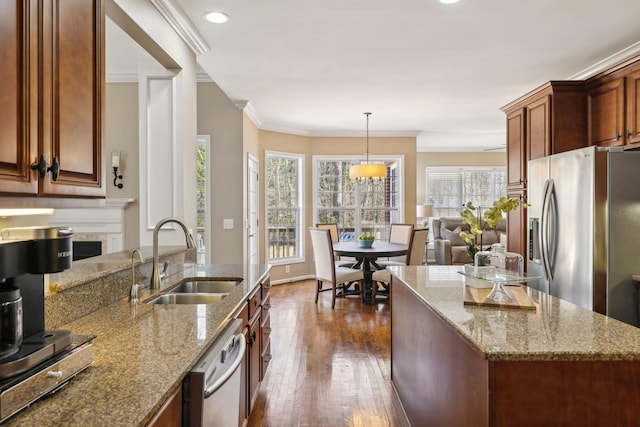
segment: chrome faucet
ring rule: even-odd
[[[141,264],[144,260],[140,250],[136,248],[132,251],[131,258],[132,286],[130,290],[130,296],[129,301],[136,303],[139,301],[139,289],[142,288],[140,284],[136,283],[135,278],[134,257],[137,252],[139,256]]]
[[[156,225],[153,232],[153,265],[150,286],[151,289],[159,289],[160,285],[159,263],[158,244],[158,235],[159,231],[163,225],[172,222],[181,226],[185,235],[186,244],[187,248],[194,248],[195,244],[192,237],[189,232],[185,223],[177,218],[168,217],[170,218],[165,218],[159,221]]]

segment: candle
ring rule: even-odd
[[[119,168],[120,166],[120,151],[116,150],[113,150],[112,153],[112,167],[115,168]]]

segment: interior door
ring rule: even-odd
[[[259,169],[259,165],[257,159],[249,154],[248,159],[248,169],[247,214],[247,260],[248,264],[259,264],[259,248],[258,244],[259,228],[258,217],[259,195],[258,191]]]

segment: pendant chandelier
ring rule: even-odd
[[[383,164],[369,164],[369,120],[370,112],[365,112],[366,120],[366,163],[350,166],[349,171],[349,178],[356,180],[362,183],[369,181],[377,181],[384,180],[387,175],[387,167]]]

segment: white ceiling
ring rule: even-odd
[[[371,111],[370,135],[418,135],[418,151],[482,150],[504,146],[505,119],[501,107],[545,82],[589,74],[588,68],[628,48],[634,52],[640,43],[640,0],[538,0],[534,1],[500,0],[464,0],[447,6],[434,0],[176,0],[212,49],[198,57],[199,64],[231,99],[249,101],[249,112],[260,128],[306,135],[363,135],[365,126],[364,111]],[[205,11],[221,10],[231,17],[226,24],[209,24],[202,18]]]

